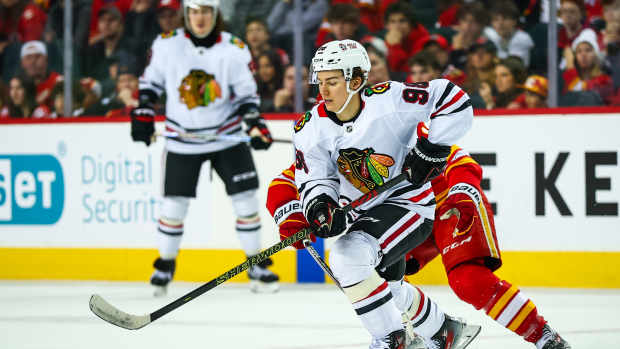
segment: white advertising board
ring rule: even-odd
[[[130,142],[128,123],[79,123],[4,125],[0,128],[2,147],[0,154],[0,247],[155,247],[157,210],[160,199],[161,157],[163,144],[161,140],[147,149],[144,144]],[[538,115],[503,117],[477,117],[473,128],[460,145],[475,155],[485,170],[483,185],[489,198],[497,207],[496,224],[502,250],[595,251],[620,251],[620,222],[618,215],[620,196],[620,168],[618,164],[620,117],[609,114],[586,115]],[[191,203],[182,248],[239,248],[231,206],[220,181],[205,164],[202,170],[197,199]],[[275,143],[267,152],[254,152],[261,183],[259,194],[263,224],[263,246],[271,245],[278,240],[274,225],[264,206],[267,185],[273,177],[293,162],[292,146]],[[273,134],[280,138],[291,138],[291,121],[268,121]]]

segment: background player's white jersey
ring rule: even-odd
[[[160,95],[165,91],[167,96],[166,103],[166,128],[172,131],[211,134],[236,134],[242,131],[242,115],[235,114],[239,107],[248,103],[259,105],[260,100],[257,94],[256,84],[249,67],[251,56],[247,46],[239,39],[227,32],[222,32],[214,45],[210,47],[195,46],[182,28],[172,32],[161,34],[153,43],[150,61],[140,79],[140,89],[150,89]],[[218,151],[236,144],[228,142],[195,143],[191,141],[168,140],[166,146],[168,150],[178,153],[191,154]]]
[[[328,112],[323,102],[319,104],[299,119],[295,126],[294,142],[296,150],[296,167],[295,178],[305,213],[311,199],[325,193],[342,204],[346,204],[401,173],[405,157],[417,140],[417,126],[419,122],[429,122],[429,142],[442,145],[452,145],[468,131],[473,121],[473,110],[467,94],[448,80],[440,79],[429,82],[407,84],[391,81],[376,85],[361,91],[362,105],[360,113],[350,121],[343,123],[337,119],[335,113]],[[362,212],[382,202],[388,202],[409,207],[414,204],[418,213],[426,218],[434,219],[434,197],[430,182],[417,189],[408,182],[404,182],[362,206],[358,212]]]

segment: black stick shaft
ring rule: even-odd
[[[214,288],[220,284],[228,280],[252,266],[257,264],[263,261],[272,255],[300,240],[307,238],[309,235],[309,231],[304,229],[291,236],[284,240],[279,242],[267,249],[252,257],[246,261],[236,266],[205,284],[195,289],[174,301],[155,311],[150,314],[151,323],[157,319]]]

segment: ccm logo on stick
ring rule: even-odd
[[[53,224],[60,218],[64,205],[64,180],[61,166],[57,159],[50,155],[0,155],[0,224]]]

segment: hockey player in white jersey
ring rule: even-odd
[[[166,130],[174,132],[213,135],[237,135],[243,132],[242,127],[245,123],[253,149],[268,149],[272,142],[270,133],[258,110],[259,100],[254,79],[249,68],[251,57],[247,46],[238,38],[222,30],[222,20],[218,12],[219,0],[185,0],[183,4],[185,21],[185,28],[162,34],[153,43],[149,63],[140,79],[139,104],[131,113],[131,134],[133,139],[149,145],[154,132],[154,114],[153,106],[162,94],[166,93]],[[158,224],[159,256],[154,263],[155,271],[149,282],[157,287],[156,294],[163,294],[175,271],[176,261],[190,198],[195,198],[200,169],[204,161],[210,161],[212,167],[224,182],[236,216],[236,230],[243,249],[248,257],[260,252],[260,223],[257,197],[258,179],[250,150],[246,144],[227,141],[202,142],[191,139],[176,138],[166,140],[164,159],[164,197]],[[248,274],[254,291],[276,291],[279,277],[267,268],[272,260],[268,260],[250,268]]]
[[[363,324],[373,338],[370,349],[405,349],[406,336],[402,320],[423,340],[428,348],[465,348],[480,331],[480,327],[466,324],[443,313],[438,306],[417,288],[402,282],[405,268],[405,253],[424,241],[431,234],[435,205],[434,195],[429,181],[442,172],[451,146],[466,133],[472,124],[473,113],[468,96],[458,87],[446,80],[407,84],[391,81],[364,88],[371,65],[365,49],[356,40],[331,41],[318,49],[312,61],[310,78],[319,88],[323,100],[296,123],[294,141],[296,152],[295,180],[299,191],[304,214],[317,236],[325,238],[339,236],[330,252],[330,265]],[[357,208],[352,216],[346,217],[340,207],[403,172],[409,179]],[[418,138],[416,129],[419,122],[430,123],[429,138]]]

